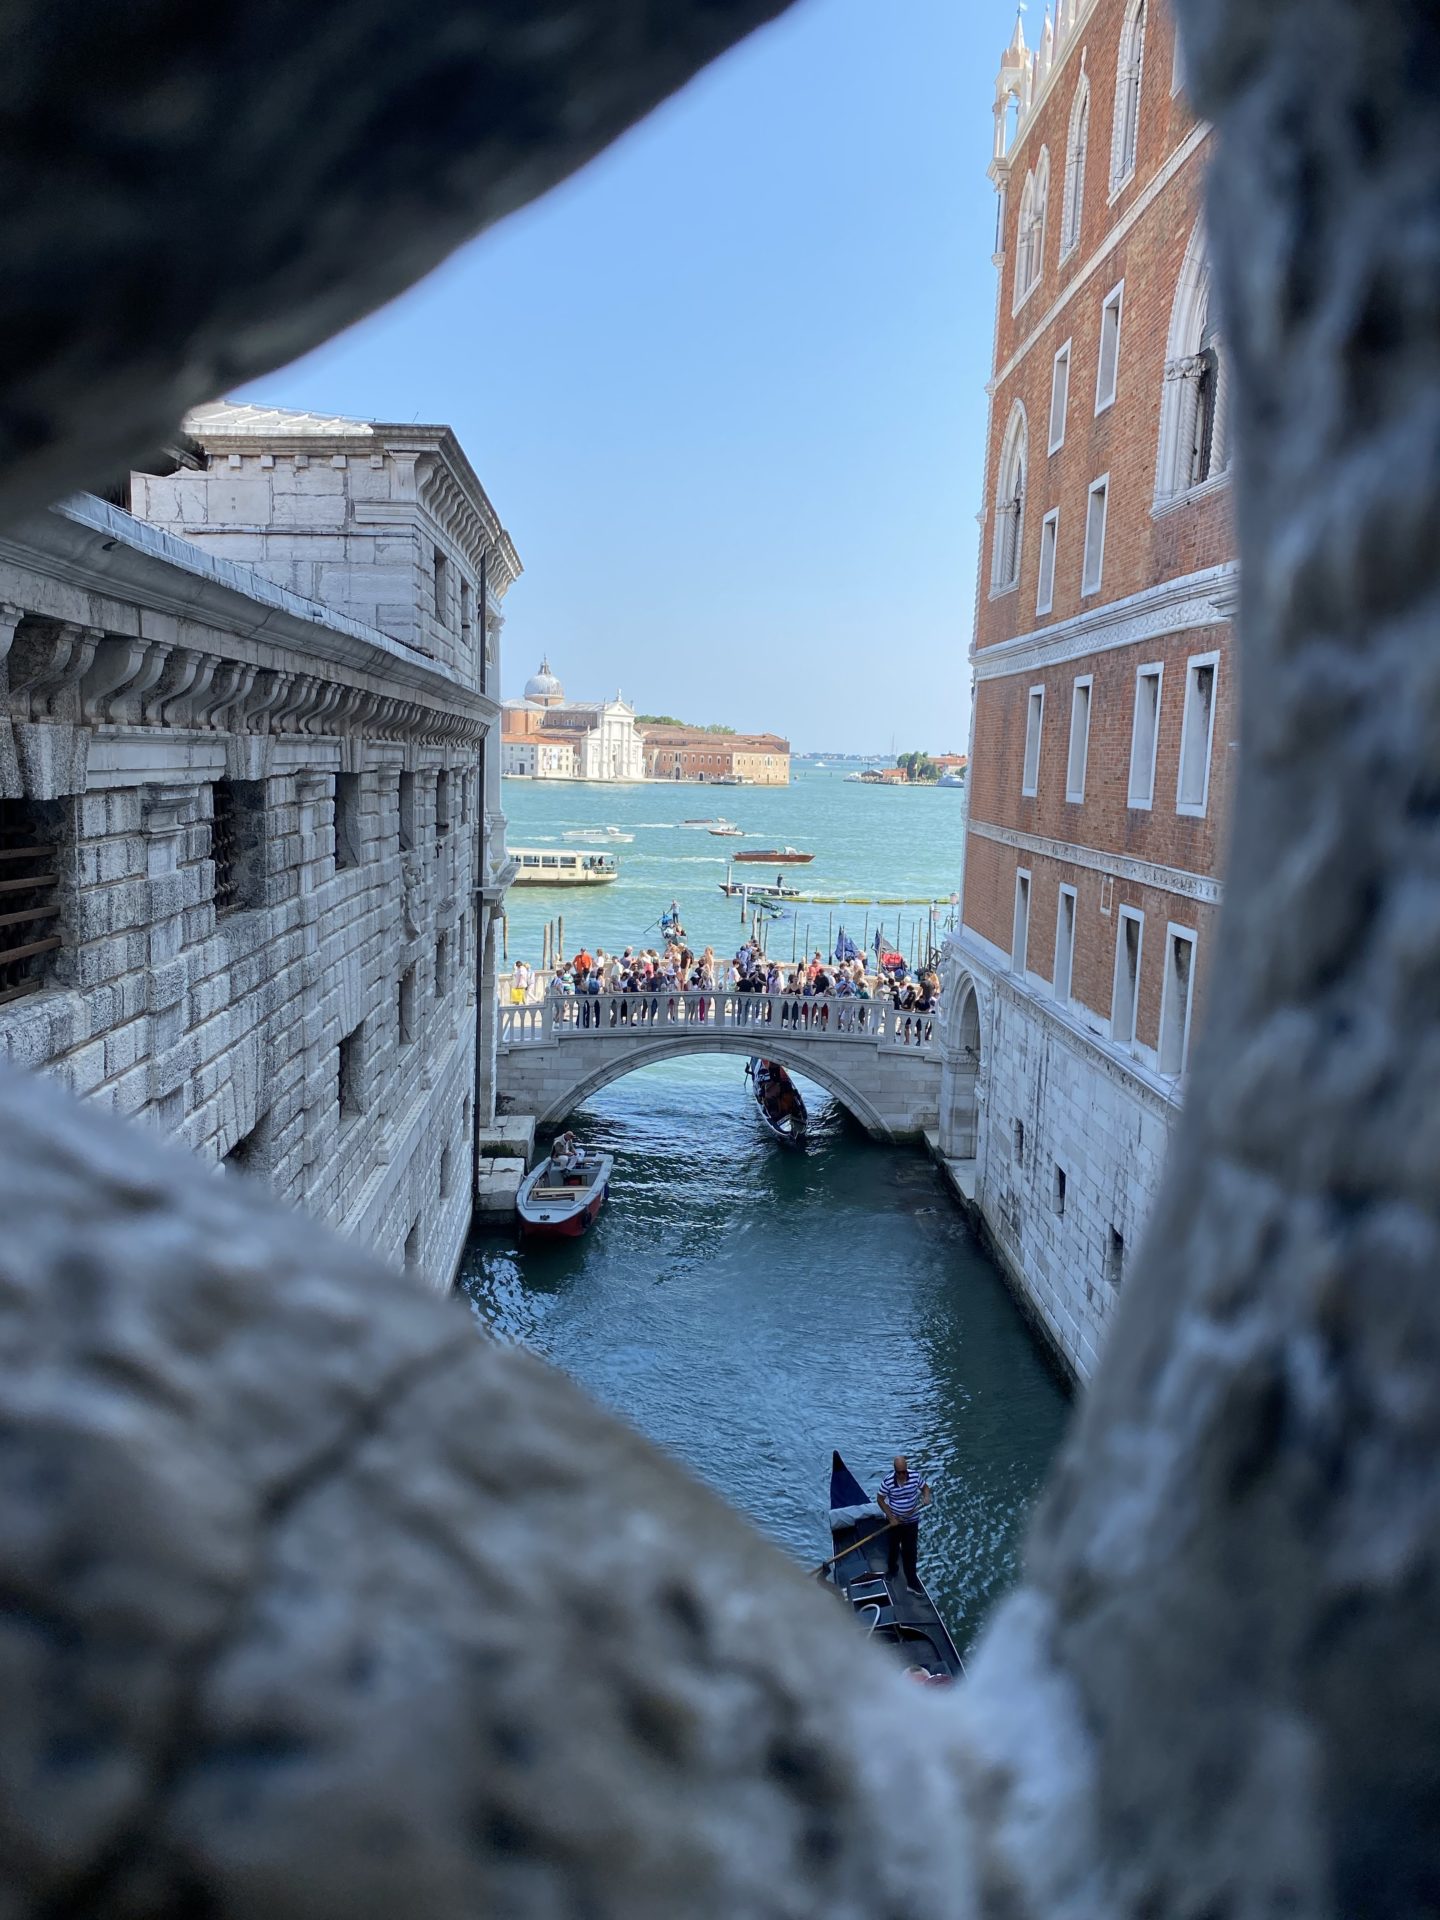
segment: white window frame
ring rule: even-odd
[[[1108,292],[1101,305],[1099,334],[1097,345],[1097,377],[1094,413],[1096,418],[1115,404],[1118,392],[1118,377],[1123,325],[1125,283],[1123,279]],[[1114,311],[1115,344],[1110,387],[1107,394],[1102,385],[1105,369],[1105,344],[1106,316]]]
[[[1066,143],[1066,161],[1062,205],[1060,262],[1067,260],[1079,247],[1083,223],[1086,172],[1089,147],[1091,92],[1088,76],[1082,72],[1072,103]],[[1085,136],[1083,143],[1077,137],[1083,123]]]
[[[1167,922],[1157,1060],[1161,1076],[1176,1079],[1182,1078],[1188,1069],[1188,1063],[1199,934],[1195,928]],[[1190,963],[1183,1011],[1179,1014],[1180,1026],[1179,1066],[1171,1068],[1165,1064],[1167,1033],[1170,1020],[1176,1016],[1174,1006],[1175,990],[1172,968],[1173,945],[1178,941],[1188,944],[1190,949]]]
[[[1081,598],[1093,597],[1102,591],[1104,570],[1105,547],[1108,528],[1108,496],[1110,477],[1108,472],[1094,479],[1088,489],[1082,564]],[[1098,565],[1093,578],[1088,571],[1091,547],[1090,532],[1094,496],[1103,490],[1104,496],[1101,511],[1100,534],[1098,546]]]
[[[1012,925],[1011,971],[1023,981],[1027,970],[1032,877],[1030,870],[1017,867]],[[1022,917],[1022,898],[1024,909]]]
[[[1117,56],[1117,77],[1112,118],[1112,145],[1110,175],[1110,204],[1114,201],[1134,177],[1137,169],[1143,95],[1146,42],[1150,25],[1147,0],[1133,0],[1124,17]],[[1127,84],[1127,55],[1137,20],[1143,16],[1139,55],[1134,75],[1134,140],[1130,152],[1126,152],[1128,101],[1122,98],[1122,90]]]
[[[1219,677],[1220,655],[1217,650],[1189,657],[1187,661],[1182,716],[1182,725],[1176,787],[1176,813],[1185,817],[1202,818],[1207,814],[1216,714],[1219,702]],[[1198,681],[1198,671],[1208,666],[1213,669],[1212,692],[1206,736],[1200,799],[1186,801],[1182,797],[1192,722],[1192,693]]]
[[[1139,665],[1135,672],[1130,765],[1127,792],[1127,807],[1131,810],[1152,811],[1154,803],[1164,679],[1164,663],[1150,662]],[[1140,689],[1142,680],[1153,678],[1155,682],[1155,720],[1150,749],[1147,786],[1143,790],[1145,798],[1137,797],[1136,771],[1139,746]]]
[[[1063,884],[1058,889],[1054,961],[1052,965],[1052,993],[1057,1004],[1068,1007],[1072,996],[1075,933],[1078,914],[1078,891],[1073,885]],[[1065,958],[1064,981],[1062,990],[1060,961],[1061,947],[1061,930],[1065,920],[1065,911],[1067,901],[1070,909],[1068,945]]]
[[[1093,674],[1085,674],[1075,678],[1072,684],[1072,699],[1070,733],[1067,754],[1066,785],[1066,803],[1083,804],[1088,763],[1088,749],[1093,703]],[[1077,721],[1082,691],[1084,695],[1084,717],[1083,736],[1079,742],[1078,782],[1076,776]]]
[[[1052,611],[1054,599],[1054,588],[1058,543],[1059,507],[1047,512],[1041,524],[1037,588],[1036,615],[1045,615]]]
[[[1028,416],[1022,402],[1017,402],[1011,412],[1001,447],[995,482],[995,525],[992,540],[992,562],[990,596],[992,600],[1018,590],[1023,570],[1023,552],[1028,491]],[[1002,575],[1001,563],[1005,548],[1004,520],[1011,507],[1006,497],[1017,462],[1020,509],[1015,528],[1014,568],[1012,574]]]
[[[1027,690],[1024,758],[1022,764],[1022,797],[1037,797],[1038,786],[1043,740],[1043,720],[1045,700],[1045,686],[1041,682]]]
[[[1052,363],[1052,382],[1048,431],[1048,454],[1053,456],[1065,443],[1070,381],[1073,364],[1072,353],[1073,339],[1068,339],[1056,351]],[[1062,361],[1064,369],[1064,398],[1059,410],[1059,431],[1056,435],[1056,401],[1060,383]]]
[[[1115,952],[1110,1025],[1112,1043],[1128,1051],[1133,1051],[1138,1046],[1138,1017],[1143,968],[1144,912],[1133,907],[1121,906],[1117,910]],[[1125,954],[1125,930],[1128,923],[1137,924],[1135,974],[1131,1010],[1131,1030],[1128,1037],[1122,1039],[1116,1035],[1115,1018]]]

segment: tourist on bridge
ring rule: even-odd
[[[889,1521],[887,1548],[887,1576],[893,1578],[902,1563],[909,1592],[919,1593],[918,1556],[919,1514],[932,1500],[930,1485],[910,1470],[907,1457],[902,1454],[894,1457],[893,1470],[885,1479],[877,1494],[877,1502]]]

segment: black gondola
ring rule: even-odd
[[[837,1452],[833,1453],[830,1483],[830,1519],[833,1556],[825,1575],[873,1637],[894,1646],[907,1669],[932,1684],[942,1684],[962,1678],[965,1666],[939,1612],[921,1581],[921,1592],[911,1593],[898,1573],[893,1580],[886,1573],[888,1527],[882,1511],[870,1499]]]
[[[808,1116],[802,1096],[786,1070],[773,1062],[753,1057],[747,1061],[746,1074],[751,1083],[758,1112],[767,1131],[780,1143],[789,1147],[801,1147],[805,1144]]]

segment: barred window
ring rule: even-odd
[[[0,1005],[36,991],[43,985],[49,956],[62,946],[56,850],[60,826],[60,811],[57,805],[0,799]]]
[[[212,790],[211,857],[214,868],[214,905],[217,918],[263,903],[265,795],[264,782],[223,780],[215,783]]]
[[[335,776],[334,814],[335,865],[338,871],[360,864],[364,856],[361,816],[361,774],[341,772]]]

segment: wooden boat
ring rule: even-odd
[[[921,1592],[911,1593],[898,1573],[892,1581],[886,1574],[888,1525],[883,1514],[852,1475],[838,1452],[833,1452],[830,1485],[830,1520],[833,1558],[824,1574],[872,1637],[893,1646],[914,1677],[929,1684],[945,1684],[962,1678],[965,1665],[935,1604],[921,1581]]]
[[[567,886],[596,884],[617,880],[619,871],[615,857],[611,853],[532,849],[513,847],[508,851],[516,866],[515,885],[548,885]]]
[[[525,1238],[568,1238],[581,1236],[593,1222],[605,1200],[614,1163],[611,1154],[586,1154],[578,1163],[562,1170],[548,1157],[523,1180],[516,1200]]]
[[[747,1063],[746,1071],[762,1122],[773,1138],[787,1147],[804,1147],[809,1117],[802,1098],[786,1070],[778,1064],[753,1056]]]
[[[810,863],[815,857],[813,853],[799,851],[789,846],[782,849],[752,850],[737,851],[733,857],[738,862],[744,862],[775,865],[797,865]]]

